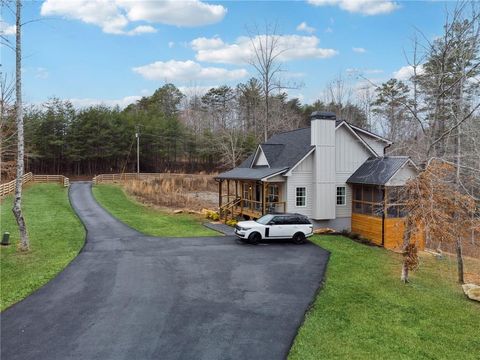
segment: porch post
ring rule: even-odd
[[[231,202],[230,201],[230,179],[227,179],[227,203]]]
[[[265,215],[266,211],[266,190],[267,184],[266,182],[262,182],[262,215]]]
[[[222,180],[219,180],[218,186],[219,198],[219,211],[222,206]]]

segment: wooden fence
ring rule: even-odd
[[[25,184],[29,182],[43,183],[50,182],[56,182],[68,188],[69,184],[69,178],[62,175],[34,175],[30,172],[23,176],[22,183]],[[15,186],[16,180],[13,180],[7,183],[0,184],[0,198],[10,193],[15,191]]]
[[[186,174],[168,173],[139,173],[141,174],[133,173],[123,173],[121,174],[100,174],[95,176],[92,180],[93,184],[107,183],[124,181],[131,180],[137,180],[135,179],[144,180],[157,178],[168,177],[185,177]],[[189,176],[203,176],[205,175],[187,174]]]

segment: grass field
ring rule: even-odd
[[[325,283],[306,317],[304,325],[300,329],[290,353],[289,359],[439,359],[478,359],[480,352],[480,304],[467,300],[460,288],[455,282],[454,263],[423,257],[420,269],[411,275],[411,284],[404,285],[399,280],[401,256],[380,248],[359,244],[339,236],[315,236],[312,241],[331,252]]]
[[[17,252],[17,247],[19,236],[16,223],[11,211],[12,203],[12,195],[7,196],[1,203],[1,232],[10,231],[12,245],[0,248],[0,278],[1,282],[0,293],[0,309],[2,310],[22,299],[46,283],[65,267],[78,253],[84,242],[85,232],[83,226],[72,210],[68,198],[67,189],[55,184],[37,184],[26,187],[22,204],[31,244],[31,250],[26,253]]]
[[[117,185],[110,185],[102,184],[93,187],[93,193],[97,201],[113,215],[125,223],[143,233],[154,236],[177,237],[204,236],[218,236],[220,234],[203,226],[201,222],[206,221],[202,217],[188,214],[171,214],[157,210],[139,203],[132,198],[126,195],[122,188]]]

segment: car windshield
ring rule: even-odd
[[[265,215],[256,220],[256,222],[261,224],[264,225],[268,224],[272,219],[274,216],[275,215],[268,214],[266,215]]]

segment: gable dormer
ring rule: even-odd
[[[256,152],[251,166],[252,168],[257,167],[270,167],[266,156],[261,146],[262,145],[259,145]]]

